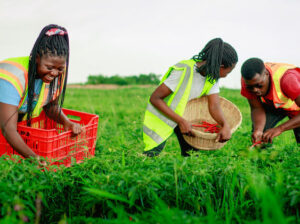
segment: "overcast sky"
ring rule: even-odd
[[[232,88],[240,88],[240,68],[242,63],[250,57],[259,57],[266,61],[291,63],[299,66],[300,50],[300,0],[294,0],[174,0],[80,0],[46,0],[25,0],[0,0],[0,44],[0,60],[10,57],[24,56],[29,54],[39,33],[44,26],[53,23],[66,27],[69,33],[71,53],[70,60],[69,83],[85,82],[89,74],[120,75],[135,75],[153,72],[159,74],[164,74],[170,66],[181,60],[190,58],[201,50],[208,41],[216,37],[220,37],[235,48],[239,56],[239,61],[235,69],[227,78],[221,80],[221,86]]]

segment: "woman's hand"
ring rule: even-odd
[[[220,130],[217,136],[216,141],[217,142],[224,142],[228,141],[231,137],[231,130],[229,126],[228,125],[224,125]]]
[[[208,102],[208,108],[210,113],[212,117],[218,124],[222,126],[222,127],[219,132],[216,139],[216,142],[224,142],[228,141],[231,137],[231,130],[225,119],[223,112],[220,106],[220,101],[219,96],[216,92],[216,94],[212,94],[207,96]]]
[[[76,123],[69,121],[65,123],[64,126],[64,130],[66,131],[71,130],[74,136],[75,136],[79,135],[82,131],[82,127],[77,123]]]
[[[47,165],[47,161],[43,158],[39,156],[34,157],[37,159],[38,163],[38,168],[46,168],[48,164]]]
[[[194,132],[192,130],[192,126],[189,122],[184,119],[183,119],[178,123],[181,133],[184,135],[191,136],[195,136]]]
[[[63,124],[64,128],[64,132],[65,131],[71,130],[74,136],[76,136],[81,133],[82,129],[80,125],[77,123],[71,122],[68,118],[59,107],[57,99],[56,100],[43,107],[44,110],[47,116],[53,120],[61,124]]]

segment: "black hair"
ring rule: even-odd
[[[48,96],[47,97],[51,100],[57,89],[61,89],[61,85],[63,85],[62,90],[58,99],[59,109],[62,107],[64,100],[67,82],[69,62],[69,40],[67,30],[63,27],[53,24],[44,27],[40,33],[36,41],[30,54],[29,66],[28,71],[28,95],[27,118],[27,125],[30,126],[31,122],[32,113],[34,109],[33,106],[33,100],[35,84],[35,79],[38,78],[37,69],[37,64],[36,60],[37,56],[41,58],[41,57],[45,55],[52,56],[61,56],[66,58],[66,66],[64,74],[59,76],[55,77],[50,84]],[[57,28],[64,31],[65,35],[52,35],[50,36],[46,35],[46,32],[53,28]],[[52,104],[48,104],[49,107]]]
[[[222,64],[226,68],[230,67],[237,63],[238,61],[238,56],[235,50],[232,46],[225,42],[220,38],[216,38],[211,40],[210,40],[206,45],[200,52],[198,55],[193,56],[192,60],[199,61],[206,61],[206,63],[199,68],[197,68],[197,71],[202,73],[210,79],[207,79],[211,82],[214,80],[218,80],[220,77],[220,67]]]
[[[251,80],[258,72],[258,74],[262,74],[262,73],[265,68],[264,63],[261,59],[257,58],[251,58],[247,60],[246,60],[243,64],[241,68],[241,73],[243,78],[247,80]]]

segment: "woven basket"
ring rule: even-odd
[[[183,117],[192,124],[197,124],[201,123],[205,121],[209,123],[217,123],[211,116],[208,109],[208,100],[206,96],[203,97],[190,100],[187,104]],[[184,135],[183,136],[187,143],[188,143],[195,148],[203,150],[215,150],[220,148],[224,146],[227,142],[221,143],[215,141],[218,133],[212,133],[204,132],[205,128],[201,127],[193,127],[193,130],[196,136],[192,137]],[[226,120],[231,128],[232,134],[239,126],[241,124],[242,118],[241,112],[239,110],[235,105],[228,100],[220,96],[220,105]]]

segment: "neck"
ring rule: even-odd
[[[202,62],[196,62],[197,71],[203,76],[205,76],[204,65],[207,63],[204,61],[200,61]]]

